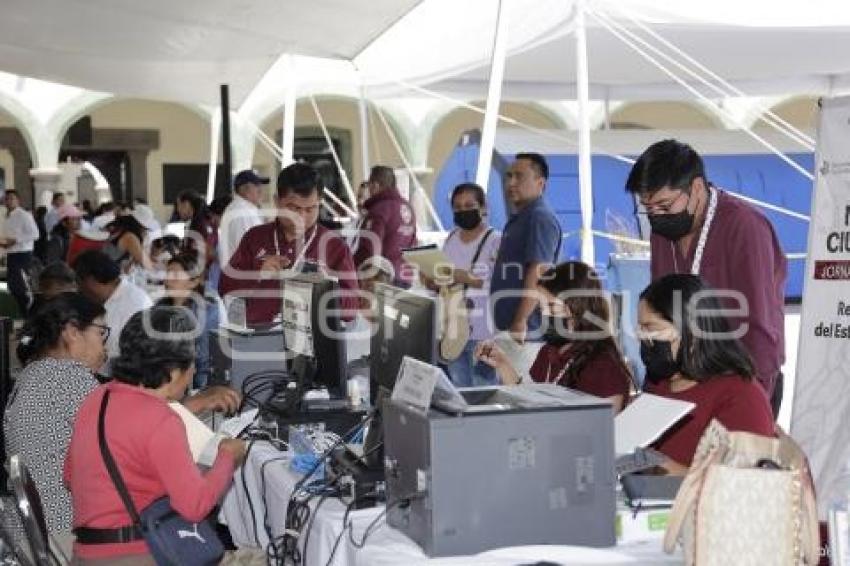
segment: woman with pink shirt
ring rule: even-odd
[[[168,496],[173,510],[189,522],[200,522],[209,514],[228,488],[234,470],[244,458],[245,449],[243,441],[227,439],[221,442],[215,462],[205,474],[193,462],[183,423],[167,403],[183,398],[194,374],[194,324],[185,309],[160,306],[134,314],[120,336],[120,356],[113,365],[113,381],[96,389],[86,398],[77,415],[64,469],[65,482],[71,493],[74,511],[74,531],[77,537],[74,549],[75,564],[155,564],[140,529],[135,526],[108,473],[98,442],[98,418],[105,395],[109,395],[105,413],[105,439],[135,507],[141,511],[160,498]]]

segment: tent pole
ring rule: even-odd
[[[292,58],[288,56],[287,67],[287,74],[286,79],[287,83],[285,91],[282,131],[282,156],[281,163],[282,167],[286,167],[294,162],[294,148],[296,113],[296,74]]]
[[[494,144],[500,106],[507,44],[507,36],[506,31],[507,19],[504,12],[505,1],[500,0],[498,4],[497,21],[491,60],[491,67],[487,100],[476,172],[476,183],[487,191],[491,167]]]
[[[210,130],[210,150],[208,176],[208,182],[206,194],[206,202],[209,203],[215,198],[215,189],[217,170],[217,166],[221,134],[220,125],[222,121],[220,109],[212,112]]]
[[[576,0],[575,7],[575,27],[577,83],[577,93],[579,128],[579,145],[578,164],[580,199],[582,227],[581,238],[581,257],[583,262],[591,266],[595,265],[594,246],[592,228],[592,175],[589,107],[589,82],[585,17],[586,5],[585,0]]]
[[[611,130],[610,113],[610,94],[606,88],[606,93],[604,103],[604,126],[605,130]]]
[[[369,132],[368,103],[366,96],[366,88],[362,84],[360,88],[359,111],[360,133],[361,145],[362,178],[366,179],[369,174],[370,170]]]
[[[233,174],[232,165],[232,151],[230,125],[229,86],[225,84],[220,86],[221,106],[222,137],[224,169],[224,183],[228,191],[232,188],[232,178]]]

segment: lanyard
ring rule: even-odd
[[[349,247],[352,253],[356,251],[360,241],[361,237],[361,231],[364,227],[367,219],[367,214],[363,213],[357,221],[356,226],[354,230],[354,234],[350,238]]]
[[[690,271],[690,275],[699,275],[703,255],[709,231],[717,210],[718,196],[717,192],[713,187],[708,187],[709,195],[709,205],[703,225],[701,230]],[[678,267],[676,257],[675,242],[670,242],[672,253],[673,251],[674,269],[678,274]]]
[[[312,233],[307,241],[303,243],[303,245],[294,259],[292,264],[289,270],[296,271],[300,268],[300,264],[304,258],[307,251],[310,247],[318,231],[318,227],[314,225]],[[273,233],[276,255],[281,256],[283,255],[280,248],[277,222]]]
[[[572,365],[575,358],[573,353],[569,360],[566,361],[563,368],[552,377],[551,373],[552,369],[552,364],[550,360],[547,364],[546,383],[549,384],[559,384],[562,380],[566,373]]]

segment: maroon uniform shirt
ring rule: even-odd
[[[285,239],[282,226],[276,221],[254,227],[244,234],[227,267],[223,270],[219,285],[219,291],[222,297],[237,290],[236,296],[246,296],[246,323],[251,324],[261,324],[271,322],[281,311],[282,301],[280,293],[274,293],[281,288],[280,278],[262,277],[259,273],[263,258],[272,255],[286,256],[294,264],[297,254],[296,243]],[[340,308],[353,315],[358,305],[356,294],[358,286],[354,265],[348,246],[338,234],[317,224],[305,234],[304,242],[310,243],[304,253],[304,260],[319,263],[328,274],[339,279],[340,290],[344,293]],[[264,296],[250,297],[249,290],[260,290]]]
[[[702,435],[712,419],[717,419],[727,430],[746,432],[767,436],[774,436],[774,421],[771,408],[764,390],[754,381],[746,381],[736,374],[710,378],[682,392],[671,392],[669,379],[657,384],[647,382],[643,388],[646,392],[668,398],[692,402],[696,405],[692,412],[684,417],[653,444],[654,448],[674,461],[685,466],[690,466],[697,446]]]
[[[785,360],[784,339],[784,304],[787,262],[772,225],[759,210],[739,199],[718,190],[718,202],[716,214],[710,226],[700,268],[699,274],[713,289],[738,291],[748,299],[748,317],[729,320],[733,328],[744,322],[748,323],[748,330],[740,339],[755,362],[758,380],[770,397],[777,376]],[[699,237],[694,239],[686,258],[681,253],[677,245],[654,233],[651,237],[651,272],[653,281],[672,273],[690,273]]]
[[[416,246],[416,226],[412,207],[400,194],[396,188],[384,190],[364,202],[366,214],[361,232],[367,233],[359,238],[354,254],[354,262],[359,268],[363,262],[374,255],[381,255],[391,262],[395,271],[396,280],[409,283],[412,275],[402,268],[404,264],[401,254],[402,249]]]
[[[584,366],[578,374],[576,382],[570,388],[589,394],[604,398],[612,397],[618,395],[623,396],[624,406],[628,401],[630,392],[631,378],[622,363],[618,363],[614,353],[607,349],[603,349],[585,362]],[[573,360],[573,352],[568,348],[563,352],[557,347],[546,344],[540,350],[529,371],[531,378],[536,382],[549,383],[553,382],[566,386],[567,379],[563,374],[565,367]]]

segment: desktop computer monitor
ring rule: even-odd
[[[325,277],[318,273],[301,273],[284,279],[282,287],[282,324],[284,348],[290,360],[290,372],[303,389],[325,386],[332,398],[344,398],[346,394],[346,374],[347,362],[344,332],[341,316],[338,283],[336,279]]]
[[[390,391],[394,386],[404,355],[431,364],[435,363],[436,357],[437,325],[435,300],[430,297],[387,285],[380,284],[376,287],[377,315],[377,329],[371,340],[370,380],[379,387],[372,387],[373,392],[379,388]]]
[[[383,470],[383,406],[389,399],[405,355],[430,364],[435,363],[436,357],[437,323],[436,306],[434,298],[380,283],[375,290],[377,328],[371,339],[370,350],[370,400],[376,409],[364,445],[364,462],[371,470]]]

